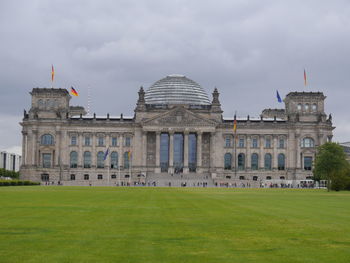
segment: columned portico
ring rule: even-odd
[[[189,171],[189,161],[188,157],[189,151],[189,133],[190,132],[186,131],[184,133],[184,155],[183,153],[184,159],[184,164],[183,173],[188,173]]]
[[[170,173],[174,173],[174,132],[169,132],[170,137],[169,142],[169,168],[168,172]]]
[[[155,173],[159,173],[161,172],[160,163],[160,132],[156,132],[156,154],[155,152],[156,158],[156,164]]]

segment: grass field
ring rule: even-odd
[[[194,262],[279,262],[350,262],[350,192],[328,193],[324,190],[247,189],[138,188],[86,187],[61,187],[17,186],[19,187],[0,187],[0,262]]]

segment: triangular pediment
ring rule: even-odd
[[[186,109],[182,106],[179,106],[173,109],[172,109],[165,113],[160,114],[150,119],[143,122],[143,126],[154,126],[152,125],[160,126],[166,126],[164,127],[173,126],[190,126],[194,127],[199,126],[215,126],[218,124],[214,121],[206,118],[190,111]]]

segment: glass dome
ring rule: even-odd
[[[173,75],[169,75],[164,78],[159,80],[152,85],[145,93],[145,98],[146,104],[179,104],[202,105],[211,105],[207,94],[204,90],[199,84],[188,78],[182,75]]]

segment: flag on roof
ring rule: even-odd
[[[278,90],[276,90],[277,94],[275,95],[277,95],[277,99],[279,103],[282,103],[282,100],[279,94]]]
[[[52,79],[52,83],[54,81],[54,77],[55,73],[54,72],[54,68],[52,64],[52,73],[51,71]]]
[[[304,85],[307,86],[307,79],[306,75],[306,71],[304,68]]]
[[[71,92],[70,93],[75,96],[79,96],[79,95],[76,90],[72,87],[71,88]]]
[[[237,125],[236,116],[234,120],[233,129],[234,133],[236,133]]]

